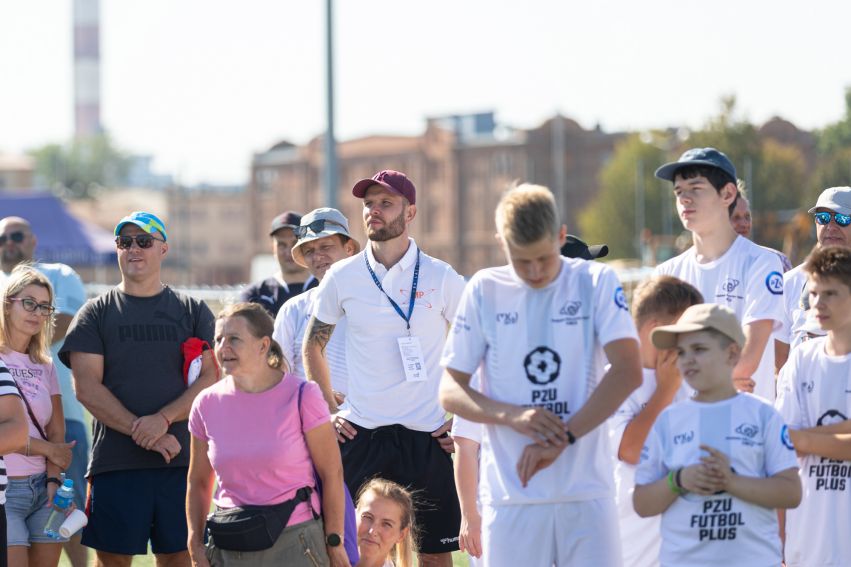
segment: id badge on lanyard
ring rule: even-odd
[[[411,335],[410,328],[410,323],[415,304],[420,265],[420,253],[418,249],[410,295],[408,313],[404,313],[397,303],[387,294],[377,276],[369,263],[366,249],[363,254],[367,268],[376,286],[387,298],[396,312],[406,322],[407,336],[398,337],[397,341],[405,375],[406,381],[423,381],[427,379],[427,373],[421,345],[419,338]]]

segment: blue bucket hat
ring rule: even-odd
[[[655,172],[655,177],[672,182],[678,169],[693,165],[714,167],[720,169],[726,173],[735,181],[737,177],[735,167],[725,154],[714,148],[709,147],[707,148],[695,148],[688,150],[675,162],[668,163],[658,168]]]
[[[161,234],[164,241],[167,241],[167,236],[165,226],[161,219],[152,213],[140,211],[134,211],[120,220],[114,230],[114,235],[118,236],[124,225],[130,223],[137,226],[149,234],[157,232]]]

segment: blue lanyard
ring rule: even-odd
[[[367,268],[375,284],[382,293],[386,296],[397,313],[406,323],[408,332],[410,332],[410,323],[415,304],[420,264],[420,252],[418,248],[412,284],[408,311],[407,316],[403,312],[397,303],[387,294],[372,268],[371,269],[366,249],[363,254]]]

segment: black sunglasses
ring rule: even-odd
[[[10,240],[15,243],[21,243],[25,239],[26,235],[23,231],[17,231],[7,234],[0,235],[0,246],[3,246]]]
[[[156,240],[164,243],[164,240],[159,239],[147,234],[140,234],[134,236],[124,235],[116,237],[115,241],[119,249],[129,249],[132,247],[132,243],[135,241],[139,248],[143,249],[147,249],[153,246],[153,242]]]
[[[829,224],[832,217],[838,226],[843,227],[847,227],[851,222],[851,216],[835,212],[823,212],[814,212],[814,217],[817,224],[825,226]]]
[[[46,302],[41,304],[29,297],[25,298],[12,297],[7,300],[9,301],[20,302],[25,311],[30,312],[34,312],[37,310],[40,315],[45,316],[50,316],[55,312],[55,308]]]
[[[325,228],[326,224],[331,224],[345,228],[343,225],[335,221],[328,219],[318,219],[306,225],[302,225],[294,228],[294,234],[299,239],[304,238],[308,233],[309,230],[315,234],[321,233]]]

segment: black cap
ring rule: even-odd
[[[714,148],[709,147],[707,148],[693,148],[683,153],[677,161],[666,164],[658,168],[654,174],[657,178],[669,181],[673,181],[677,170],[681,168],[693,165],[714,167],[720,169],[726,173],[735,181],[737,177],[735,168],[730,160],[725,154]]]
[[[296,229],[300,224],[302,215],[293,211],[287,211],[275,217],[272,222],[270,228],[270,236],[279,230],[285,228]]]
[[[561,248],[561,255],[570,258],[579,258],[587,260],[592,260],[602,258],[608,255],[609,250],[607,244],[596,245],[590,246],[576,236],[568,234],[566,238],[566,242]]]

